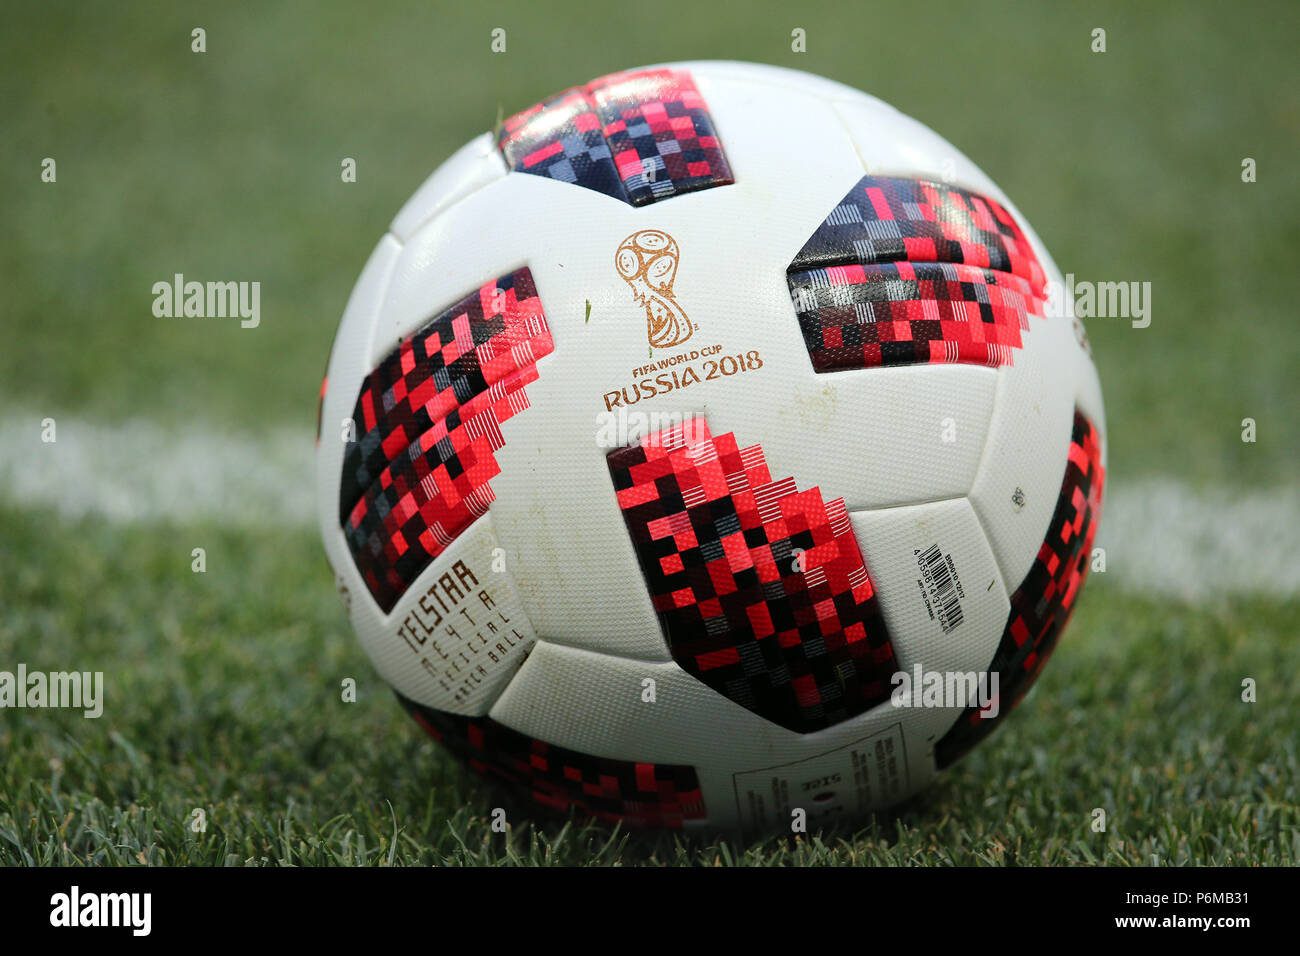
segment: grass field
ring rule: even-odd
[[[695,5],[533,7],[399,5],[379,10],[302,3],[195,14],[167,4],[10,6],[0,16],[0,154],[6,227],[0,238],[0,668],[104,670],[111,697],[101,720],[62,711],[0,711],[0,863],[409,864],[1295,864],[1300,861],[1299,531],[1300,392],[1294,279],[1300,246],[1300,91],[1293,62],[1300,7],[1277,5],[1097,4],[1082,8],[927,4],[924,21],[897,6],[756,4],[739,17]],[[528,825],[521,809],[508,835],[492,834],[487,815],[498,802],[424,738],[373,672],[341,611],[305,502],[275,498],[275,480],[310,454],[319,378],[347,292],[393,212],[442,158],[495,120],[569,84],[634,64],[705,57],[759,60],[823,74],[877,94],[945,134],[1015,197],[1064,270],[1085,279],[1152,282],[1152,326],[1097,319],[1088,328],[1106,396],[1111,454],[1102,542],[1112,567],[1094,578],[1053,662],[1016,716],[922,797],[857,832],[749,844],[630,836],[576,823]],[[263,323],[167,323],[151,315],[151,284],[175,273],[260,279]],[[187,462],[185,440],[215,434],[284,456],[266,475]],[[1173,488],[1207,530],[1147,539],[1140,494]],[[39,461],[41,419],[57,419],[61,465]],[[489,30],[507,28],[508,53],[489,53]],[[339,161],[357,158],[358,182],[340,183]],[[1090,30],[1107,29],[1107,53],[1090,53]],[[807,30],[808,53],[790,53],[792,28]],[[340,702],[342,678],[357,679],[358,703]],[[207,29],[207,53],[189,52],[193,27]],[[57,159],[57,183],[40,182],[42,158]],[[1258,161],[1258,183],[1241,182],[1242,158]],[[191,573],[192,548],[206,549],[207,572]],[[1258,702],[1240,700],[1245,677],[1258,680]],[[1240,440],[1245,417],[1257,420],[1258,442]],[[1089,829],[1096,807],[1109,814],[1105,834]],[[195,807],[207,812],[206,833],[189,829]]]

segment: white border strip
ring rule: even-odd
[[[170,429],[142,419],[103,427],[72,418],[59,418],[55,443],[41,442],[41,416],[32,414],[0,420],[0,497],[23,505],[52,508],[71,521],[91,514],[118,523],[216,520],[240,526],[309,528],[315,521],[312,436],[308,430],[277,429],[262,436],[214,431],[208,426]],[[1196,603],[1228,594],[1300,596],[1300,486],[1248,490],[1201,489],[1170,479],[1149,479],[1109,483],[1096,545],[1106,550],[1106,586]]]

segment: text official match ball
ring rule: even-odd
[[[852,820],[914,794],[1001,723],[1033,683],[1064,629],[1089,569],[1105,471],[1105,428],[1099,382],[1081,329],[1058,296],[1060,273],[1016,207],[982,171],[931,130],[859,91],[800,72],[742,63],[696,62],[629,70],[574,87],[512,116],[456,153],[421,186],[379,241],[348,302],[327,368],[317,458],[320,524],[339,589],[369,657],[420,725],[478,772],[544,807],[637,826],[789,831],[792,821]]]

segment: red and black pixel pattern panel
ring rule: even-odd
[[[792,477],[772,482],[761,447],[739,448],[733,434],[714,437],[700,418],[609,454],[608,463],[620,505],[673,657],[691,675],[738,704],[786,728],[806,734],[847,719],[888,698],[896,660],[869,574],[859,551],[843,499],[824,502],[818,489],[798,490]]]
[[[979,707],[968,708],[935,747],[938,767],[948,767],[988,735],[1021,700],[1037,678],[1067,624],[1090,567],[1092,543],[1098,526],[1105,475],[1101,460],[1101,438],[1094,424],[1076,409],[1065,474],[1058,503],[1034,565],[1011,599],[1010,618],[988,671],[998,673],[997,717],[983,718]]]
[[[787,269],[787,280],[805,342],[816,372],[922,363],[1011,364],[1032,316],[1044,316],[1046,276],[1026,237],[1009,212],[995,200],[963,189],[922,180],[865,176],[861,179],[815,232]]]
[[[687,70],[655,69],[616,73],[568,90],[507,119],[497,135],[498,147],[511,171],[543,176],[598,191],[638,207],[686,193],[734,182],[705,103]]]
[[[340,520],[355,564],[380,607],[388,612],[415,577],[487,508],[493,497],[489,482],[499,471],[494,454],[505,444],[499,425],[529,406],[524,386],[537,378],[537,361],[554,350],[551,335],[529,269],[523,268],[486,284],[435,318],[391,352],[363,382],[352,416],[357,439],[347,445],[341,475]]]
[[[566,815],[570,810],[604,822],[640,828],[682,828],[685,821],[705,818],[705,806],[695,770],[689,766],[605,759],[554,746],[511,729],[487,717],[469,717],[454,715],[424,707],[398,694],[400,700],[425,730],[475,771],[542,806]]]

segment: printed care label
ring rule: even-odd
[[[789,827],[794,809],[801,808],[806,812],[809,826],[832,822],[838,818],[864,814],[872,807],[895,802],[907,787],[908,773],[900,723],[894,724],[874,734],[837,749],[797,762],[733,775],[739,814],[746,829],[773,831]]]

